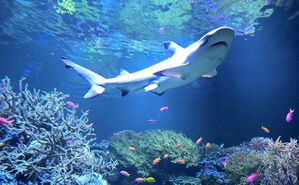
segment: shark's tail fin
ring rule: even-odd
[[[84,96],[84,98],[92,98],[97,96],[101,94],[105,91],[104,84],[104,83],[106,79],[103,77],[73,62],[65,57],[61,57],[61,59],[65,64],[67,69],[68,68],[73,68],[76,72],[90,83],[92,87],[90,89]]]

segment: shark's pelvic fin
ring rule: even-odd
[[[169,55],[170,57],[174,55],[177,51],[183,50],[185,48],[183,48],[174,42],[170,41],[165,41],[163,44],[165,49]]]
[[[202,76],[203,77],[207,78],[211,78],[215,76],[216,74],[217,76],[217,71],[218,70],[214,69],[213,70]]]
[[[92,86],[90,90],[85,94],[84,98],[92,98],[98,95],[103,93],[105,90],[105,88],[103,86],[105,82],[106,79],[103,77],[94,72],[83,67],[73,62],[65,57],[61,57],[61,59],[65,64],[67,68],[72,68],[81,76],[89,82]]]
[[[159,87],[158,83],[154,82],[144,87],[144,89],[146,92],[151,91]]]
[[[83,98],[93,98],[101,94],[105,91],[105,88],[101,86],[95,85],[93,85],[90,89],[84,96]]]
[[[187,67],[189,63],[185,63],[187,64],[182,64],[178,66],[162,70],[155,73],[153,74],[159,76],[163,76],[179,78],[185,80],[188,76],[189,72],[187,71]]]

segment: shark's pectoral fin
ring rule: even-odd
[[[95,85],[93,85],[90,89],[84,96],[84,98],[93,98],[101,94],[105,91],[105,88],[101,86]]]
[[[178,78],[185,80],[189,75],[189,72],[190,74],[188,67],[187,69],[188,64],[189,63],[185,64],[184,64],[174,67],[162,70],[154,73],[154,75],[161,76],[173,77]]]
[[[218,70],[214,69],[213,70],[202,76],[203,77],[207,78],[211,78],[215,76],[216,74],[217,76],[217,71]]]
[[[127,95],[129,92],[130,91],[124,88],[119,88],[121,92],[121,96],[123,97]]]
[[[165,41],[163,44],[166,51],[169,55],[170,57],[174,55],[177,51],[185,49],[183,48],[174,42],[170,41]]]
[[[152,82],[152,83],[144,87],[144,89],[146,92],[151,91],[159,87],[159,86],[157,82]]]

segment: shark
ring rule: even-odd
[[[86,68],[79,65],[65,57],[61,57],[61,59],[67,68],[72,68],[80,75],[90,83],[91,87],[87,93],[85,94],[83,98],[93,98],[104,93],[106,91],[110,89],[119,89],[123,97],[132,92],[140,91],[151,92],[161,96],[163,94],[168,90],[188,84],[201,77],[206,78],[211,78],[218,74],[216,68],[223,62],[231,47],[235,32],[233,28],[227,27],[219,27],[205,34],[202,38],[195,42],[184,48],[172,41],[165,41],[163,44],[165,49],[169,56],[167,59],[141,70],[131,73],[121,68],[120,74],[118,76],[111,78],[106,78]]]

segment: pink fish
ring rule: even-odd
[[[13,126],[12,122],[14,122],[6,118],[0,117],[0,124],[6,124],[10,126]]]
[[[149,119],[148,122],[150,123],[154,123],[158,121],[155,119]]]
[[[70,107],[76,110],[77,109],[79,108],[79,105],[77,105],[70,101],[67,101],[66,104]]]
[[[159,157],[158,157],[154,159],[152,163],[154,165],[156,165],[160,162],[161,158]]]
[[[126,171],[122,170],[124,171],[120,171],[120,174],[125,176],[128,177],[131,175]]]
[[[198,145],[202,142],[203,138],[201,137],[197,139],[195,143],[197,145]]]
[[[254,180],[255,182],[255,180],[259,175],[260,177],[260,173],[258,172],[254,172],[256,173],[253,173],[246,178],[246,183],[249,184],[251,184]]]
[[[169,158],[169,155],[168,154],[164,154],[163,159],[165,159],[165,160]]]
[[[91,129],[93,125],[93,123],[89,124],[85,124],[82,126],[86,129]]]
[[[138,150],[134,147],[131,146],[127,148],[129,149],[127,150],[131,151],[135,151]]]
[[[160,108],[160,112],[165,112],[169,110],[168,106],[165,106]]]
[[[295,110],[294,110],[290,108],[290,110],[287,114],[286,117],[286,121],[288,124],[291,120],[292,121],[293,114]]]

